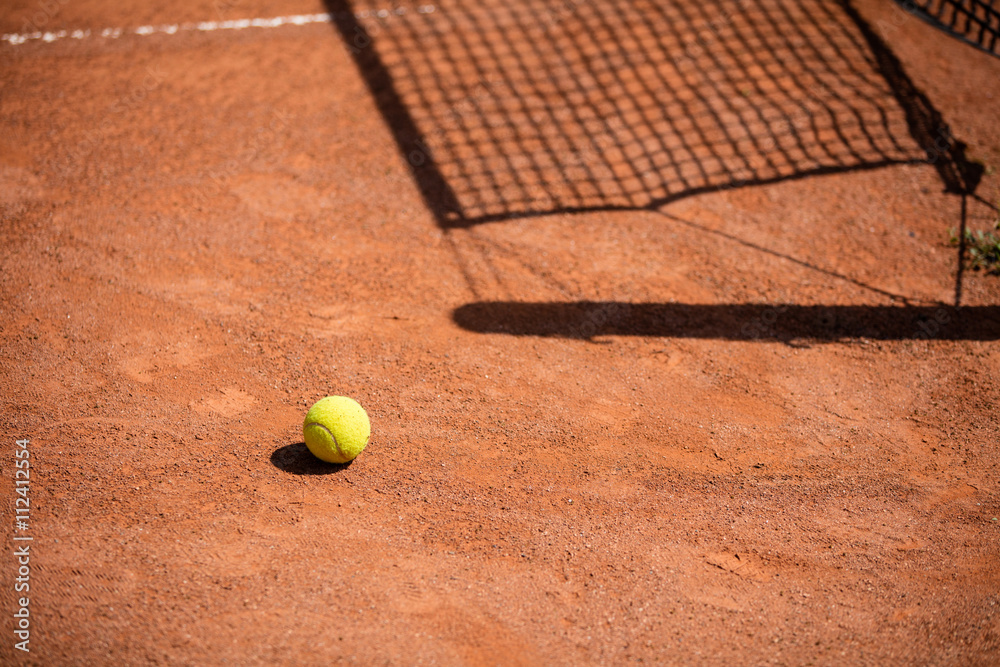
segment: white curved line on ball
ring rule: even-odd
[[[334,434],[323,424],[318,422],[312,422],[307,424],[305,428],[312,426],[318,426],[328,433],[334,444],[337,452],[340,457],[346,460],[347,458],[343,451],[341,449],[338,441]]]

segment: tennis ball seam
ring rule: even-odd
[[[311,422],[306,424],[305,428],[312,426],[317,426],[323,429],[329,435],[332,440],[338,454],[342,458],[347,458],[346,454],[342,450],[336,437],[325,425],[319,422]]]

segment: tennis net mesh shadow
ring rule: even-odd
[[[895,0],[904,8],[939,28],[993,55],[1000,56],[1000,4],[993,0]]]
[[[339,0],[328,0],[334,21],[357,62],[425,197],[443,227],[461,227],[487,221],[558,212],[649,208],[697,193],[818,174],[926,161],[952,141],[938,114],[909,84],[893,55],[879,52],[878,39],[845,1],[735,0],[707,4],[665,0],[515,0],[506,3],[448,0],[433,5],[399,4],[390,9]]]

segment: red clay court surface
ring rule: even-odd
[[[1000,660],[1000,277],[960,267],[948,231],[964,223],[972,231],[992,228],[1000,195],[1000,62],[880,0],[830,3],[759,0],[701,5],[631,1],[406,4],[198,1],[158,4],[10,1],[0,11],[0,454],[4,526],[0,570],[2,664],[429,664],[455,665],[700,664],[997,664]],[[369,411],[375,433],[367,449],[349,466],[321,464],[301,444],[305,409],[327,393],[353,396]],[[30,653],[16,649],[20,597],[28,597]],[[280,26],[219,24],[230,19],[298,17]],[[27,449],[30,483],[17,485],[17,452]]]

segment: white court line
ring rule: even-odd
[[[15,46],[31,41],[38,40],[49,43],[64,39],[73,39],[82,40],[95,36],[107,39],[116,39],[124,35],[134,35],[145,36],[159,34],[172,35],[181,32],[206,32],[224,30],[241,30],[253,28],[273,28],[289,25],[300,26],[310,24],[331,22],[332,18],[329,13],[295,15],[270,18],[254,18],[220,21],[207,21],[192,23],[142,26],[130,29],[116,28],[107,28],[98,31],[84,30],[63,30],[51,32],[39,32],[20,34],[5,34],[0,37],[0,42],[7,42]],[[404,6],[392,9],[381,9],[358,12],[354,15],[356,19],[375,18],[383,19],[392,16],[404,15],[409,11]],[[416,12],[422,14],[433,13],[436,9],[434,5],[427,4],[416,7]]]

